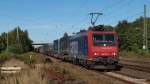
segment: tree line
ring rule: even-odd
[[[5,32],[1,33],[0,38],[0,52],[7,50],[8,51],[14,53],[18,53],[19,54],[24,53],[30,51],[34,50],[33,49],[32,44],[33,41],[29,38],[28,33],[28,32],[26,29],[25,31],[21,30],[21,28],[20,27],[16,27],[14,30],[10,31],[7,33]]]
[[[120,45],[121,43],[120,48],[122,50],[131,51],[138,52],[144,50],[142,49],[143,47],[143,40],[144,24],[144,18],[142,17],[140,17],[135,20],[136,21],[128,22],[127,20],[119,21],[117,25],[114,27],[118,33],[120,40]],[[147,37],[148,39],[147,38],[148,42],[148,49],[150,49],[150,34],[149,36],[150,32],[150,18],[148,18],[150,17],[146,18],[147,22],[147,35],[148,33]]]

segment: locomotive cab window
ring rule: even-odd
[[[115,38],[114,34],[93,34],[93,38],[92,36],[93,41],[93,45],[95,46],[99,46],[110,45],[108,46],[114,45],[116,41],[115,42]]]

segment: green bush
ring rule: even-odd
[[[11,59],[14,55],[15,54],[5,51],[3,51],[0,55],[0,60],[1,62]]]
[[[24,52],[24,51],[21,44],[15,44],[10,46],[9,45],[8,51],[12,53],[19,54],[25,53]]]
[[[24,61],[24,63],[29,64],[37,63],[36,62],[36,53],[30,52],[28,53],[26,53],[21,55],[17,55],[16,58],[22,61]]]
[[[11,52],[7,51],[3,51],[2,53],[1,51],[0,58],[0,62],[4,62],[12,58],[15,58],[20,60],[27,64],[31,64],[36,63],[38,62],[37,58],[38,60],[37,55],[37,54],[33,52],[31,52],[23,54],[15,54]]]
[[[119,54],[119,56],[127,58],[142,58],[142,59],[146,58],[150,58],[150,52],[147,52],[142,50],[138,50],[138,52],[128,51],[121,51]]]

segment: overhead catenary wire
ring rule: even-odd
[[[89,0],[84,0],[84,1],[78,8],[80,9],[77,9],[78,11],[79,12],[75,12],[74,15],[77,16],[77,14],[76,13],[80,14],[81,13],[82,13],[84,6],[85,8]],[[77,25],[81,25],[85,23],[85,20],[89,19],[86,17],[89,15],[84,14],[86,15],[82,17],[84,18],[80,19],[81,23],[75,23],[70,26],[73,26],[75,28],[75,25],[77,27],[76,28],[80,28],[79,29],[82,27],[78,27],[76,25]]]
[[[103,17],[106,18],[107,16],[107,18],[115,16],[117,16],[117,15],[113,13],[117,13],[119,15],[123,15],[119,13],[122,13],[117,11],[119,10],[116,10],[119,8],[119,9],[123,10],[123,8],[125,8],[127,5],[129,7],[132,3],[131,2],[131,0],[126,0],[122,1],[119,5],[115,5],[114,7],[108,9],[112,9],[110,11],[106,11],[108,10],[104,11],[104,13]],[[114,9],[112,8],[116,8],[117,6],[121,6],[119,7],[116,9],[112,10]],[[133,0],[132,1],[133,2],[135,1]],[[124,12],[125,11],[123,11],[123,12]]]
[[[113,12],[118,11],[115,9],[115,11],[113,9],[117,7],[120,6],[126,7],[124,6],[131,4],[130,1],[131,0],[127,0],[121,1],[123,0],[118,0],[117,2],[113,3],[109,6],[108,6],[106,10],[105,8],[105,11],[103,11],[104,15],[103,13],[102,19],[106,17],[109,17],[114,15],[114,14],[110,12]],[[100,10],[104,10],[104,9],[100,9]],[[119,8],[120,8],[121,7],[119,7]],[[98,10],[98,12],[99,12],[99,11]],[[110,15],[107,15],[108,14]]]
[[[113,9],[112,8],[116,7],[116,6],[126,3],[124,2],[128,0],[123,1],[121,0],[116,1],[118,2],[113,3],[109,6],[108,7],[106,10],[108,11]],[[85,6],[86,5],[81,5],[79,10],[78,8],[78,12],[82,12],[82,10]],[[88,0],[85,0],[85,3],[82,4],[87,4]],[[84,24],[82,23],[86,23],[83,21],[79,24],[78,25]],[[73,24],[73,26],[77,25],[78,24]],[[86,18],[86,19],[90,19],[88,18]],[[85,17],[84,19],[85,21]],[[118,5],[118,3],[119,3],[119,4]],[[105,15],[105,14],[104,13],[104,15]]]
[[[119,5],[123,4],[126,0],[122,1],[123,0],[118,0],[117,2],[113,3],[110,5],[105,8],[107,9],[101,9],[107,11],[111,10],[112,12],[112,9],[118,6]]]
[[[116,14],[114,15],[112,12],[110,15],[106,15],[109,13],[105,14],[104,15],[103,19],[106,19],[106,17],[109,18],[113,17],[114,18],[118,16],[119,14],[119,16],[122,15],[123,15],[127,12],[129,12],[129,10],[124,10],[126,11],[119,12]],[[138,15],[138,14],[142,14],[144,12],[138,12],[138,13],[127,16],[128,15],[124,16],[120,16],[122,17],[126,17],[122,19],[129,19],[133,17]],[[129,3],[129,1],[125,3],[124,2],[124,6],[123,4],[121,8],[125,8],[127,5],[128,7],[132,5],[133,4]],[[106,23],[108,24],[109,23],[110,25],[110,22]],[[116,12],[118,11],[113,11]],[[141,16],[143,15],[139,15]],[[136,0],[134,0],[134,1],[135,1]],[[133,1],[132,0],[132,2],[133,2]],[[119,20],[118,19],[118,21],[119,21]]]
[[[118,21],[131,19],[134,18],[139,17],[137,16],[142,16],[143,12],[144,11],[133,14],[129,16],[127,16],[121,19],[118,19]],[[106,24],[113,24],[115,22],[110,21]]]
[[[81,6],[80,9],[83,9],[84,6],[82,4],[82,8]],[[114,4],[110,4],[112,5],[108,7],[110,7],[115,4],[117,3],[113,3]],[[86,16],[83,20],[87,19],[87,18]],[[121,0],[117,1],[120,2],[121,2]],[[85,2],[87,3],[89,1]],[[76,24],[72,25],[75,26],[75,25]],[[84,20],[83,22],[85,23]],[[84,23],[79,23],[82,24]],[[84,4],[85,4],[85,3],[84,2]],[[81,12],[81,11],[80,10],[80,12]],[[85,1],[86,1],[86,0],[85,0]]]

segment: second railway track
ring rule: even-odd
[[[142,65],[136,64],[134,64],[130,63],[132,64],[128,63],[121,63],[119,64],[125,68],[136,70],[150,73],[150,67]]]

